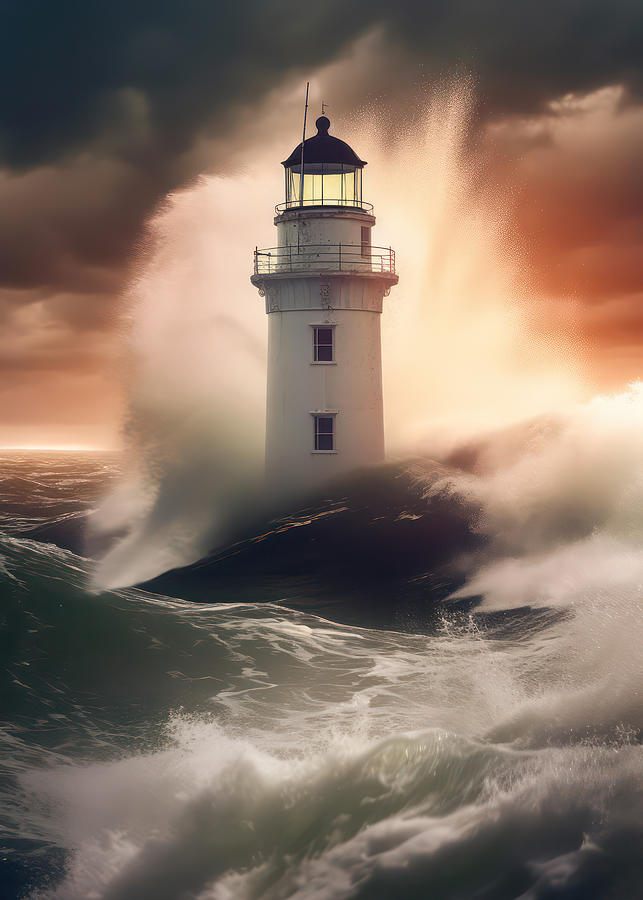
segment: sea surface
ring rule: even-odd
[[[561,439],[549,426],[521,443],[503,469],[471,450],[437,466],[421,459],[380,470],[364,481],[257,527],[205,562],[139,587],[100,592],[91,586],[95,566],[83,537],[85,519],[119,477],[118,455],[6,451],[0,461],[0,571],[2,663],[0,674],[0,897],[79,900],[206,900],[382,898],[448,900],[633,900],[643,897],[643,824],[641,563],[632,529],[642,493],[626,464],[618,463],[604,491],[597,492],[598,469],[573,452],[560,488],[554,463],[541,466],[543,451]],[[527,493],[521,516],[510,517]]]

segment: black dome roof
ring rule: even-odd
[[[316,121],[318,133],[304,142],[304,165],[325,163],[336,164],[343,164],[360,168],[366,165],[366,161],[361,160],[347,143],[328,134],[330,122],[326,116],[320,116]],[[300,164],[302,144],[300,143],[283,163],[284,167],[291,167]]]

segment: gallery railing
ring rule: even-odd
[[[280,214],[291,209],[328,206],[335,207],[347,207],[356,208],[369,213],[373,210],[373,204],[366,201],[355,199],[346,199],[320,197],[322,198],[305,198],[303,204],[298,198],[283,202],[275,206],[275,213]]]
[[[254,275],[270,275],[309,272],[335,272],[381,274],[395,274],[395,252],[390,248],[375,247],[365,244],[291,245],[280,247],[254,250]]]

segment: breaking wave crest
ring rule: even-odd
[[[5,632],[10,649],[3,685],[8,724],[3,726],[2,835],[22,895],[45,900],[139,900],[223,900],[433,897],[448,900],[630,899],[641,895],[643,853],[641,536],[643,499],[643,392],[636,386],[620,397],[598,399],[569,413],[460,446],[437,465],[415,460],[407,465],[407,480],[383,470],[393,486],[383,506],[360,511],[360,536],[384,527],[390,554],[400,553],[395,578],[385,583],[393,607],[411,581],[427,609],[436,603],[435,582],[419,576],[399,540],[449,502],[467,510],[481,543],[473,547],[454,544],[447,555],[453,584],[437,620],[423,631],[373,627],[364,592],[361,624],[346,625],[282,602],[240,603],[250,547],[271,546],[269,536],[234,547],[236,602],[199,605],[131,588],[98,594],[87,590],[93,563],[65,549],[10,533],[2,539]],[[316,544],[315,517],[310,511],[279,531],[281,566],[291,548],[295,568],[306,533]],[[328,502],[326,522],[351,514],[350,495]],[[287,588],[272,576],[274,602]]]

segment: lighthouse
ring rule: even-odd
[[[363,199],[363,174],[366,164],[347,143],[329,134],[330,120],[324,114],[316,120],[317,134],[299,144],[285,161],[285,199],[276,208],[277,247],[255,250],[253,282],[264,299],[268,320],[268,356],[266,426],[266,476],[268,485],[281,489],[302,490],[347,471],[379,462],[384,458],[384,441],[380,321],[384,298],[398,280],[393,249],[374,246],[371,239],[375,218],[372,205]]]

